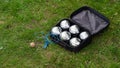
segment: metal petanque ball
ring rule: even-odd
[[[70,24],[68,20],[63,20],[62,22],[61,20],[60,27],[64,29],[68,29],[70,26]]]
[[[83,32],[81,32],[80,35],[79,35],[82,40],[86,39],[87,37],[88,39],[89,34],[85,31]]]
[[[69,31],[73,34],[78,34],[79,32],[79,27],[76,25],[72,25],[69,29]]]
[[[59,27],[53,27],[51,31],[53,33],[51,34],[58,35],[62,32],[62,29]]]
[[[71,33],[67,31],[62,31],[64,32],[60,33],[60,39],[63,40],[69,40],[71,37]]]
[[[75,38],[70,39],[70,45],[74,47],[78,46],[79,45],[80,45],[81,40],[79,38],[73,37]]]

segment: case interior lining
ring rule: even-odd
[[[108,23],[104,20],[96,15],[92,12],[88,10],[84,10],[82,11],[79,13],[78,13],[72,17],[73,20],[80,25],[85,28],[89,30],[92,35],[97,33],[108,25]]]

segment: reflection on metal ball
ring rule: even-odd
[[[72,25],[69,29],[69,31],[73,34],[78,34],[79,32],[79,27],[76,25]]]
[[[58,35],[62,32],[62,29],[61,28],[56,26],[57,27],[53,27],[51,31],[53,33],[51,34]]]
[[[60,39],[63,40],[69,40],[71,37],[71,33],[67,31],[63,31],[60,35]]]
[[[63,20],[63,22],[62,20],[60,24],[61,28],[66,29],[68,29],[70,26],[70,24],[68,20]]]
[[[79,35],[82,40],[86,39],[87,37],[88,39],[89,34],[85,31],[83,32],[81,32],[80,35]]]
[[[73,37],[75,38],[70,39],[70,45],[74,47],[78,46],[79,45],[80,45],[81,40],[79,38]]]

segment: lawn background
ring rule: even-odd
[[[0,68],[120,68],[120,0],[0,0]],[[80,51],[79,53],[75,54],[66,50],[55,44],[51,44],[47,49],[43,49],[42,47],[44,43],[43,39],[37,39],[35,33],[37,33],[43,31],[44,33],[48,33],[51,28],[60,20],[64,18],[69,18],[70,14],[74,11],[83,6],[89,6],[97,10],[103,14],[110,19],[110,24],[109,28],[102,33],[97,34],[99,35],[94,36],[92,41],[90,45]],[[37,48],[31,48],[29,47],[29,43],[33,41],[37,43]]]

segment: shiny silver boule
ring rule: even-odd
[[[63,20],[62,22],[61,20],[60,27],[64,29],[68,29],[70,26],[70,24],[68,20]]]
[[[79,27],[76,25],[72,25],[69,29],[69,31],[73,34],[78,34],[79,32]]]
[[[64,32],[60,33],[60,39],[63,40],[69,40],[71,37],[71,33],[67,31],[62,31]]]
[[[51,31],[53,33],[51,34],[58,35],[62,32],[62,29],[61,28],[56,26],[57,27],[53,27]]]
[[[87,37],[88,39],[89,34],[85,31],[83,32],[81,32],[80,35],[79,35],[82,40],[86,39]]]
[[[75,38],[70,39],[70,45],[74,47],[78,46],[79,45],[80,45],[81,40],[79,38],[73,37]]]

